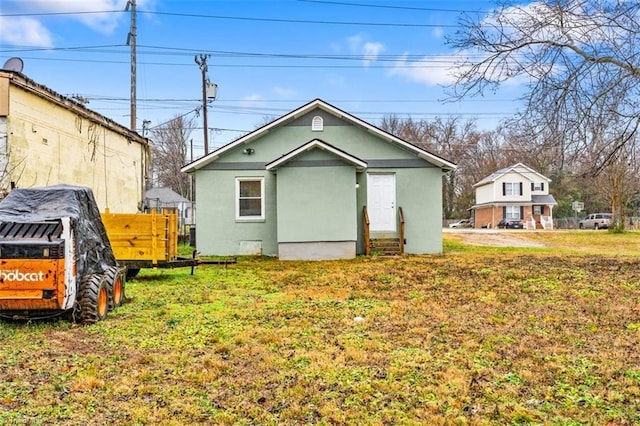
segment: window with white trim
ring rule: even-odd
[[[503,183],[503,195],[507,196],[512,195],[522,195],[522,184],[519,182],[507,182]]]
[[[506,210],[505,211],[507,220],[508,219],[520,219],[520,206],[506,206]]]
[[[264,200],[264,177],[240,177],[236,179],[236,219],[241,220],[264,219],[265,215]]]

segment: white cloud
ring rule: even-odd
[[[440,39],[444,36],[444,32],[442,28],[438,27],[437,27],[433,29],[432,33],[435,38]]]
[[[53,19],[79,22],[97,32],[104,34],[112,34],[120,22],[129,19],[127,14],[119,13],[124,10],[128,0],[29,0],[28,4],[18,1],[7,0],[5,13],[10,9],[16,13],[25,12],[31,13],[62,14],[57,16],[47,16],[46,19]],[[12,16],[8,19],[1,19],[0,24],[0,39],[11,44],[22,45],[28,44],[48,47],[52,47],[52,38],[51,31],[47,28],[43,17],[25,17],[21,18]],[[137,10],[152,10],[155,6],[156,0],[137,0]]]
[[[68,13],[79,12],[79,14],[65,17],[79,21],[90,28],[100,33],[109,34],[113,32],[116,27],[118,22],[124,15],[120,13],[114,13],[111,11],[123,11],[128,0],[65,0],[61,1],[41,0],[32,0],[28,2],[30,12],[49,13]],[[88,12],[105,12],[103,13],[86,13]]]
[[[498,25],[498,16],[501,23],[505,24],[504,31],[509,31],[517,37],[523,37],[519,34],[524,30],[530,39],[545,39],[557,41],[568,41],[579,44],[583,43],[587,44],[605,40],[620,29],[612,26],[602,14],[585,9],[584,5],[576,3],[571,11],[571,19],[567,19],[562,22],[562,29],[554,23],[558,17],[558,13],[554,6],[542,1],[535,1],[525,5],[513,6],[501,10],[499,14],[488,14],[481,24],[489,26]]]
[[[379,54],[385,50],[384,44],[372,41],[367,41],[364,35],[358,34],[347,38],[346,42],[351,53],[363,56],[363,62],[365,66],[369,66],[373,61],[377,60]]]
[[[365,60],[365,66],[367,66],[372,62],[376,60],[381,52],[385,50],[384,46],[381,43],[365,42],[362,49],[365,57],[364,62]]]
[[[461,51],[455,54],[426,56],[413,61],[407,61],[408,53],[404,54],[401,59],[397,61],[389,73],[389,75],[402,77],[409,81],[415,82],[427,86],[449,86],[455,83],[459,74],[466,70],[470,66],[468,56],[469,52],[465,51]],[[527,83],[527,76],[515,76],[510,79],[503,82],[503,84],[511,86],[519,86]],[[487,68],[486,77],[491,78],[492,74],[491,68]],[[474,60],[475,63],[480,60],[476,53]]]
[[[408,53],[405,53],[394,65],[392,69],[389,73],[393,76],[400,76],[406,78],[407,80],[423,84],[428,86],[445,85],[452,84],[455,80],[455,74],[457,71],[456,64],[461,58],[452,55],[430,56],[426,56],[418,60],[412,61],[407,61]]]
[[[51,34],[38,20],[24,17],[0,17],[0,41],[7,44],[18,45],[46,47],[52,47],[53,43]]]

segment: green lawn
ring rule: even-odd
[[[445,255],[371,258],[331,262],[282,262],[271,259],[241,259],[231,266],[201,265],[191,277],[189,268],[144,271],[127,285],[128,302],[97,325],[81,326],[62,321],[0,322],[0,425],[116,424],[138,425],[238,424],[242,425],[319,424],[381,425],[496,424],[627,425],[640,424],[640,304],[639,233],[582,232],[533,232],[530,237],[546,241],[549,247],[532,249],[469,246],[452,236],[445,236]]]

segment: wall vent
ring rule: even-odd
[[[323,118],[320,116],[314,116],[312,120],[312,131],[323,131]]]

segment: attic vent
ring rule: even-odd
[[[314,116],[312,120],[312,131],[323,131],[323,118],[320,116]]]

